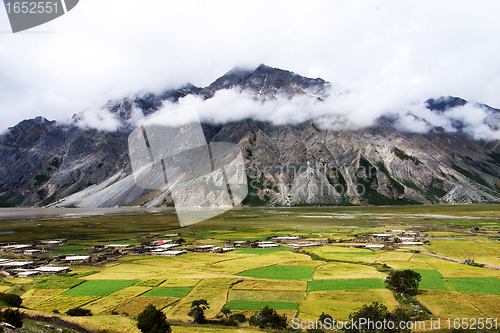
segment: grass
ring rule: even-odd
[[[185,296],[190,292],[192,288],[186,287],[184,288],[180,287],[174,288],[176,287],[172,288],[155,288],[151,290],[144,294],[144,296],[153,297],[168,297],[181,298]]]
[[[72,296],[98,296],[102,297],[107,296],[117,291],[134,285],[138,281],[130,280],[92,280],[84,283],[76,287],[71,289],[64,293],[65,295]]]
[[[338,279],[334,280],[318,280],[308,281],[308,291],[312,292],[313,291],[342,290],[372,289],[384,289],[385,287],[384,281],[380,279]]]
[[[275,291],[269,290],[265,291],[249,290],[236,290],[232,289],[229,294],[229,300],[243,300],[254,301],[289,302],[296,302],[298,303],[306,299],[307,294],[306,292],[292,291]]]
[[[265,279],[288,280],[306,280],[312,278],[314,267],[292,266],[285,266],[276,265],[253,270],[245,271],[237,275]]]
[[[266,306],[266,305],[276,310],[297,310],[300,303],[286,302],[281,302],[259,301],[237,300],[232,300],[227,303],[226,307],[232,310],[260,310]]]
[[[464,292],[470,292],[490,294],[496,295],[500,295],[500,279],[496,278],[457,278],[455,279],[449,279],[448,281],[454,290]]]

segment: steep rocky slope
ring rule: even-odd
[[[270,123],[251,119],[217,125],[202,124],[207,141],[223,141],[235,143],[242,149],[248,176],[249,193],[244,205],[357,205],[498,202],[500,198],[500,155],[497,151],[499,142],[474,141],[463,130],[463,124],[458,122],[453,124],[456,131],[452,132],[436,127],[426,134],[408,133],[397,130],[393,119],[384,116],[372,127],[356,130],[335,131],[322,129],[312,120],[298,124],[277,126]],[[169,193],[161,190],[145,190],[136,186],[131,171],[127,142],[128,135],[133,130],[132,113],[138,110],[146,116],[158,111],[166,101],[175,102],[189,94],[208,99],[221,89],[235,89],[246,92],[264,103],[281,95],[289,98],[299,95],[308,96],[321,102],[331,91],[331,85],[321,79],[309,79],[293,73],[261,65],[254,71],[234,69],[205,88],[188,85],[159,95],[149,94],[107,103],[105,107],[120,118],[122,125],[117,131],[107,132],[77,127],[79,115],[75,115],[73,124],[65,125],[39,117],[21,122],[0,136],[0,206],[60,206],[105,207],[124,205],[160,206],[173,204]],[[427,108],[433,112],[443,112],[468,102],[459,98],[443,98],[426,101]],[[489,127],[499,126],[500,111],[484,106],[491,111]]]

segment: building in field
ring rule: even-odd
[[[41,267],[35,268],[34,271],[36,271],[40,273],[41,274],[47,274],[52,275],[62,273],[67,273],[71,270],[70,269],[69,267],[65,267],[47,266],[43,266]]]
[[[88,255],[84,255],[80,256],[67,256],[63,259],[62,260],[73,264],[74,263],[82,263],[89,260],[90,256]]]
[[[257,245],[258,248],[264,248],[262,249],[278,247],[278,245],[273,242],[269,241],[261,241],[263,242],[258,242]]]
[[[157,255],[172,256],[178,256],[187,253],[186,251],[182,250],[166,250],[168,251],[154,252],[153,254]]]
[[[198,252],[209,252],[213,250],[213,248],[218,247],[214,245],[198,245],[195,250]]]
[[[385,248],[385,245],[383,244],[366,244],[366,248],[374,251],[376,250],[380,250]]]
[[[41,254],[41,250],[37,249],[29,249],[24,251],[24,255],[27,256],[34,257]]]

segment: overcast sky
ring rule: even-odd
[[[362,117],[373,109],[390,110],[412,102],[443,95],[451,95],[500,107],[500,1],[303,1],[249,1],[81,0],[77,7],[58,19],[23,33],[12,34],[5,9],[0,10],[0,132],[24,119],[42,115],[49,119],[64,120],[85,109],[101,107],[106,101],[142,91],[160,91],[190,82],[198,86],[206,86],[235,66],[254,68],[261,63],[293,71],[305,76],[323,78],[359,96],[358,115]]]

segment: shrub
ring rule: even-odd
[[[139,330],[144,333],[171,333],[172,331],[170,324],[166,320],[165,314],[164,314],[154,306],[150,304],[138,315],[137,320],[138,321],[137,326]]]
[[[407,322],[411,320],[411,315],[406,311],[401,308],[396,308],[393,312],[389,312],[386,306],[377,302],[375,302],[370,305],[365,305],[357,312],[350,314],[349,321],[358,323],[357,327],[343,328],[343,332],[349,333],[360,332],[372,333],[387,332],[401,332],[408,333],[412,330],[404,330],[400,329],[400,322]],[[391,329],[389,325],[385,330],[383,326],[379,329],[377,329],[374,323],[379,322],[390,322],[394,323],[394,327]],[[359,323],[361,319],[367,323],[363,325]]]
[[[92,316],[92,314],[91,310],[87,309],[77,308],[72,308],[66,312],[67,315],[72,316]]]
[[[17,295],[13,294],[5,293],[0,293],[0,300],[5,302],[8,305],[14,307],[21,307],[22,301],[21,297]]]
[[[250,326],[257,326],[262,329],[266,328],[273,329],[287,329],[287,319],[285,315],[280,316],[275,310],[267,306],[265,306],[262,310],[256,313],[250,318],[249,322]]]
[[[244,314],[242,313],[235,313],[237,314],[232,314],[231,317],[236,321],[242,323],[246,321],[247,320]]]

